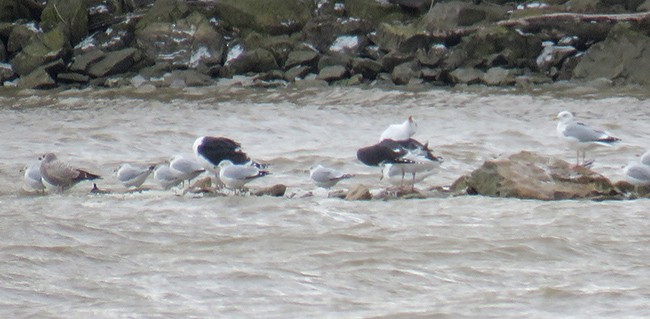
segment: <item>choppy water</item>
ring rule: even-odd
[[[19,193],[22,179],[19,170],[44,152],[55,151],[61,159],[105,176],[99,187],[121,191],[111,173],[121,162],[154,162],[178,153],[191,154],[191,145],[197,135],[223,135],[238,140],[253,158],[271,163],[273,175],[249,185],[259,187],[280,183],[288,185],[288,193],[300,195],[313,190],[305,170],[318,161],[360,176],[340,184],[365,183],[377,190],[386,186],[378,181],[378,170],[362,166],[354,157],[357,148],[375,143],[384,127],[413,115],[419,123],[418,139],[429,142],[446,159],[439,174],[424,181],[420,187],[448,185],[486,160],[527,149],[571,160],[575,154],[558,143],[552,116],[567,108],[592,125],[605,128],[624,140],[621,146],[588,153],[597,160],[592,168],[615,180],[622,178],[621,168],[649,147],[650,102],[638,97],[569,96],[510,94],[506,92],[437,90],[417,92],[342,88],[285,89],[268,91],[230,87],[142,93],[121,90],[105,91],[32,92],[0,97],[0,281],[0,316],[6,318],[347,318],[642,318],[650,316],[650,223],[647,200],[612,202],[572,201],[549,202],[471,197],[359,202],[330,199],[318,190],[313,197],[299,198],[177,196],[175,192],[157,190],[135,194],[89,195],[89,183],[81,184],[64,194],[29,196]]]

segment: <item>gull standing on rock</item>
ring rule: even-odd
[[[80,182],[86,180],[93,180],[102,178],[99,175],[93,174],[83,170],[74,168],[58,159],[56,155],[52,153],[47,153],[41,158],[40,170],[44,183],[48,189],[52,189],[57,192],[61,192],[70,188]]]
[[[226,187],[240,192],[243,189],[244,185],[253,180],[270,174],[268,171],[259,169],[257,167],[249,165],[240,165],[234,164],[229,160],[222,160],[219,166],[219,177]]]
[[[180,155],[175,155],[172,159],[169,164],[170,171],[178,178],[184,181],[186,180],[190,181],[205,171],[204,167],[197,160],[191,159],[186,158]]]
[[[196,157],[202,161],[206,169],[217,174],[219,165],[224,160],[228,160],[234,164],[239,165],[247,164],[262,168],[265,166],[251,160],[246,153],[241,150],[241,145],[231,139],[223,137],[201,136],[194,141],[193,150]]]
[[[153,171],[155,169],[155,165],[153,165],[146,167],[132,165],[128,163],[124,163],[117,169],[116,174],[118,181],[128,188],[132,187],[137,188],[141,186],[147,178]]]
[[[352,178],[355,175],[349,174],[345,174],[337,170],[330,168],[325,167],[319,164],[314,167],[310,168],[310,177],[318,187],[325,188],[330,188],[337,184],[340,180]]]
[[[650,166],[646,165],[642,163],[631,163],[625,167],[624,171],[625,175],[625,179],[631,184],[635,186],[635,190],[638,195],[638,187],[650,185]]]
[[[576,149],[577,154],[576,161],[576,166],[580,166],[579,158],[582,151],[582,166],[590,166],[594,161],[585,162],[586,150],[590,149],[595,146],[600,145],[610,146],[620,140],[620,139],[611,135],[606,132],[594,129],[582,123],[576,121],[573,114],[568,111],[560,111],[556,117],[558,121],[557,128],[557,134],[567,142],[568,142],[569,146]]]
[[[392,124],[381,134],[380,138],[380,142],[384,140],[389,139],[396,141],[402,141],[410,139],[417,131],[417,124],[411,115],[407,120],[400,124]]]
[[[173,173],[167,163],[164,163],[157,166],[154,171],[154,179],[164,190],[168,190],[180,184],[184,180],[179,178]]]

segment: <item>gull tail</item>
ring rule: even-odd
[[[89,180],[102,179],[101,176],[87,172],[88,171],[78,170],[79,174],[77,178],[75,179],[80,180]]]

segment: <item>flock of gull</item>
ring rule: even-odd
[[[178,155],[162,163],[151,165],[123,164],[114,172],[117,179],[126,189],[139,189],[151,174],[161,189],[168,190],[190,181],[205,173],[210,175],[217,185],[241,194],[247,183],[270,174],[267,165],[252,160],[242,149],[240,143],[226,137],[200,136],[193,144],[194,157],[190,158]],[[357,159],[365,165],[381,168],[381,178],[385,178],[401,187],[410,186],[413,190],[416,183],[434,174],[443,161],[441,157],[435,156],[427,143],[421,143],[413,138],[417,130],[417,124],[412,116],[402,123],[391,125],[383,131],[377,144],[357,149]],[[100,176],[75,167],[58,159],[54,153],[48,153],[38,158],[38,162],[27,167],[24,172],[24,190],[39,192],[62,192],[83,181],[101,179]],[[597,145],[611,145],[621,140],[604,131],[598,130],[575,120],[574,115],[566,110],[557,115],[557,132],[560,137],[576,150],[576,166],[590,166],[594,161],[585,161],[586,151]],[[310,168],[310,178],[316,186],[323,188],[331,188],[341,181],[355,176],[319,164]],[[650,185],[650,151],[641,157],[640,162],[628,165],[625,169],[626,179],[635,186]]]

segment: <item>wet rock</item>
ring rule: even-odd
[[[127,20],[111,25],[111,27],[103,31],[93,33],[74,46],[73,51],[74,55],[79,55],[87,53],[94,50],[101,50],[107,52],[120,50],[131,46],[135,37],[134,33],[137,20],[135,19],[127,19]]]
[[[67,37],[73,45],[81,41],[88,33],[88,9],[86,1],[82,0],[49,0],[41,15],[40,25],[44,32],[48,32],[60,26],[62,27]]]
[[[316,78],[318,80],[330,81],[334,81],[342,79],[346,77],[348,73],[347,69],[344,66],[338,65],[331,66],[325,67],[321,70]]]
[[[543,44],[544,48],[538,57],[537,56],[536,62],[538,69],[542,71],[548,71],[552,67],[559,67],[564,60],[569,56],[577,52],[577,49],[571,46],[558,46],[551,42],[544,42]]]
[[[288,34],[301,30],[310,18],[315,6],[313,1],[291,0],[267,0],[263,1],[253,0],[221,0],[214,3],[214,15],[223,20],[226,27],[235,27],[241,29],[249,29],[273,35]]]
[[[296,80],[296,79],[300,79],[304,78],[307,74],[309,74],[312,68],[307,66],[303,66],[297,65],[288,70],[284,73],[284,79],[287,81],[292,82]]]
[[[52,88],[56,86],[56,82],[46,70],[45,67],[41,66],[29,73],[21,77],[18,82],[18,87],[22,88],[37,89],[45,89]]]
[[[361,74],[364,78],[372,80],[376,78],[378,73],[382,72],[382,65],[378,62],[374,60],[366,58],[356,58],[352,60],[352,69],[353,73],[357,74]]]
[[[173,66],[195,68],[200,64],[221,64],[225,46],[225,41],[222,35],[212,28],[207,18],[196,12],[185,18],[176,20],[172,22],[154,22],[140,28],[135,33],[137,45],[149,59],[158,62],[170,62]]]
[[[295,66],[314,66],[318,60],[319,56],[316,52],[308,50],[300,50],[298,51],[293,51],[288,54],[288,57],[284,65],[285,69],[289,69]]]
[[[40,33],[34,23],[28,23],[30,24],[18,25],[12,28],[8,38],[6,48],[9,53],[14,53],[19,51],[23,49],[23,47],[30,43],[33,37]]]
[[[112,24],[115,16],[120,15],[123,11],[123,6],[122,1],[118,0],[90,0],[87,5],[88,7],[88,23],[89,29],[96,29],[100,27],[105,26]]]
[[[369,189],[365,186],[360,184],[354,186],[350,189],[345,197],[345,200],[371,200],[372,196]]]
[[[87,83],[90,81],[90,77],[84,74],[68,72],[69,73],[59,73],[56,78],[58,82],[65,83]]]
[[[87,73],[94,77],[103,77],[127,72],[136,61],[138,51],[134,47],[107,53],[105,57],[89,66]]]
[[[413,52],[419,49],[424,49],[430,46],[432,39],[430,35],[417,26],[411,25],[405,25],[382,23],[378,27],[376,32],[371,35],[372,41],[378,45],[383,50],[387,52],[394,51],[407,52],[405,53]]]
[[[492,86],[496,86],[511,85],[515,84],[515,78],[520,72],[510,69],[506,69],[499,67],[494,67],[489,69],[488,69],[486,73],[482,75],[482,82],[488,85]]]
[[[391,79],[395,85],[404,85],[409,84],[412,78],[419,77],[419,72],[417,71],[418,67],[416,62],[406,62],[394,67],[391,73]]]
[[[102,59],[107,55],[101,50],[95,49],[95,50],[74,57],[73,61],[70,66],[70,71],[82,73],[86,73],[88,69],[89,65]]]
[[[204,86],[208,85],[212,83],[212,79],[210,77],[195,70],[190,69],[188,70],[175,70],[170,73],[166,74],[163,78],[164,83],[169,87],[178,88]]]
[[[388,72],[392,72],[393,68],[396,66],[413,60],[414,58],[413,54],[408,53],[404,53],[397,51],[392,51],[382,57],[383,58],[379,61],[382,65],[382,69]]]
[[[67,55],[70,51],[69,43],[62,29],[60,27],[45,33],[36,35],[10,62],[15,72],[21,75],[28,74],[40,66],[51,61],[58,59]]]
[[[459,68],[449,73],[449,76],[452,82],[452,83],[463,84],[475,84],[480,83],[483,78],[485,73],[483,71],[473,68]]]
[[[258,196],[267,196],[278,197],[282,197],[285,195],[287,187],[281,184],[277,184],[270,187],[261,189],[253,193],[253,195]]]
[[[604,78],[627,84],[639,84],[646,85],[650,84],[650,38],[643,34],[629,29],[622,26],[618,25],[612,29],[604,41],[595,44],[590,47],[577,65],[573,71],[574,79],[591,80],[598,78]]]
[[[225,65],[235,74],[243,74],[249,72],[254,72],[258,73],[267,72],[276,69],[280,69],[272,53],[265,49],[258,49],[245,51]]]
[[[347,69],[351,65],[352,59],[347,55],[340,55],[324,55],[320,58],[317,66],[319,71],[320,71],[327,67],[334,66],[342,66]]]
[[[0,84],[1,84],[16,77],[17,76],[15,72],[13,70],[10,64],[0,63]]]
[[[478,25],[482,25],[506,19],[508,13],[509,7],[495,5],[491,3],[485,3],[477,5],[470,2],[451,1],[447,2],[437,2],[422,19],[421,26],[428,31],[447,30],[451,30],[463,27]]]
[[[567,162],[526,151],[522,151],[505,159],[487,161],[479,168],[475,170],[462,182],[456,181],[461,185],[466,184],[470,192],[486,196],[503,197],[511,197],[525,199],[553,200],[562,199],[591,199],[616,198],[621,195],[607,178],[587,168],[581,167],[575,168]]]

